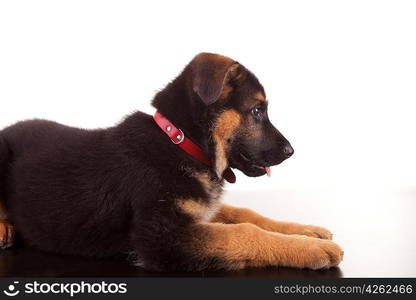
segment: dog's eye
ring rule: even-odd
[[[260,118],[263,113],[263,108],[259,106],[257,106],[253,108],[252,111],[253,116],[257,118],[258,118],[259,116]]]

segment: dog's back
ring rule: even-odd
[[[43,249],[65,253],[76,253],[85,255],[104,256],[122,252],[127,242],[128,209],[115,194],[122,194],[122,183],[123,178],[119,176],[117,163],[122,164],[113,148],[115,141],[108,143],[108,135],[111,130],[86,130],[69,127],[54,122],[39,120],[33,120],[16,123],[0,132],[0,193],[1,211],[7,211],[7,218],[15,224],[20,235],[33,246],[41,245]],[[110,186],[106,181],[113,182]]]

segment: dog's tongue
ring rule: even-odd
[[[266,173],[268,177],[271,177],[271,168],[269,167],[264,167]]]

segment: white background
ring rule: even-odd
[[[236,59],[254,72],[263,84],[270,102],[270,118],[292,143],[296,153],[292,158],[272,170],[272,178],[248,178],[238,173],[238,182],[230,189],[285,188],[347,188],[353,186],[383,186],[404,188],[415,186],[416,154],[415,130],[416,70],[416,2],[411,1],[205,1],[52,1],[2,1],[0,5],[0,129],[22,119],[35,117],[55,120],[65,124],[87,128],[113,126],[125,115],[135,110],[154,112],[149,103],[154,94],[176,76],[195,54],[204,51],[220,53]]]

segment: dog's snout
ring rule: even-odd
[[[284,155],[288,158],[293,155],[294,151],[293,147],[289,144],[288,144],[284,147],[283,151]]]

